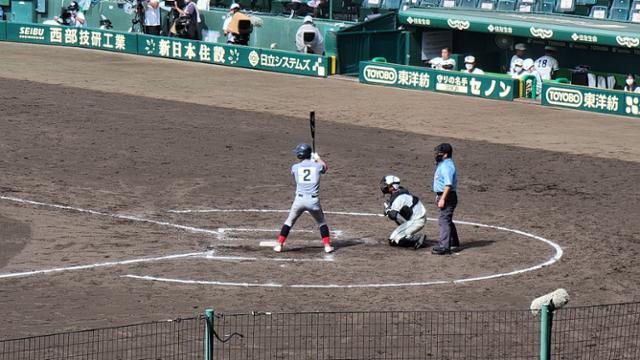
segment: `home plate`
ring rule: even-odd
[[[259,244],[260,247],[274,247],[277,243],[277,241],[261,241]]]

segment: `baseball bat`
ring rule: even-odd
[[[316,149],[315,144],[315,111],[311,111],[310,114],[310,127],[312,142],[312,151],[314,151],[314,153]]]

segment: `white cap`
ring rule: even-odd
[[[310,16],[308,15],[304,17],[303,22],[304,23],[313,23],[313,18]]]
[[[514,49],[516,50],[520,50],[525,51],[526,49],[526,45],[523,43],[517,43],[519,44],[515,44]]]
[[[544,49],[546,51],[557,51],[557,49],[555,47],[551,46],[545,46]]]
[[[464,62],[467,63],[475,63],[475,57],[470,55],[464,58]]]
[[[524,62],[523,59],[519,58],[517,58],[514,62],[514,66],[518,66],[522,67]]]
[[[530,69],[534,64],[534,63],[533,59],[529,58],[528,58],[523,61],[523,68],[526,70]]]
[[[236,9],[240,9],[240,5],[238,3],[234,3],[230,6],[230,10]]]

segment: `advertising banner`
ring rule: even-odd
[[[577,109],[587,111],[618,115],[640,118],[640,93],[632,93],[620,91],[571,85],[550,83],[543,83],[542,95],[541,100],[543,105]]]

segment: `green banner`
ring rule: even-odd
[[[4,21],[0,21],[0,41],[2,41],[6,40],[6,22]]]
[[[361,83],[375,84],[412,89],[451,93],[486,98],[511,101],[518,96],[518,80],[500,76],[468,74],[456,71],[443,71],[426,68],[375,62],[360,62],[359,79]]]
[[[137,34],[97,29],[82,28],[59,26],[51,26],[39,24],[14,23],[9,22],[7,25],[7,41],[24,42],[51,45],[71,46],[119,52],[133,53],[137,53]]]
[[[555,106],[580,110],[633,117],[640,118],[640,93],[631,93],[620,91],[571,85],[551,83],[543,82],[542,97],[541,96],[542,105],[549,106]]]
[[[142,55],[161,57],[239,67],[303,75],[326,77],[329,71],[329,63],[327,57],[281,51],[277,51],[225,44],[210,43],[172,38],[159,37],[144,35],[138,35],[138,53]]]
[[[633,49],[640,49],[640,24],[627,22],[604,22],[600,20],[580,17],[556,16],[546,14],[532,13],[478,11],[468,10],[431,8],[427,9],[417,8],[411,8],[400,11],[398,16],[400,23],[413,26],[495,34],[500,34],[544,40],[550,40],[597,45],[605,45]]]

